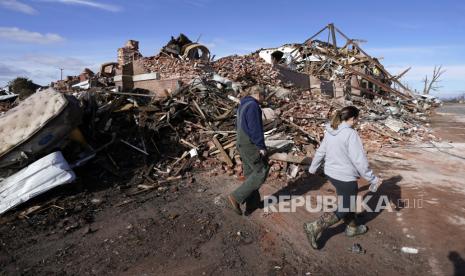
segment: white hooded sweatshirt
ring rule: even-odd
[[[368,162],[362,142],[356,130],[355,130],[343,121],[336,130],[327,123],[324,138],[316,152],[309,169],[309,173],[315,173],[324,158],[325,163],[324,170],[325,174],[334,179],[342,181],[353,181],[360,177],[365,178],[370,184],[375,185],[378,181],[378,179],[370,168]]]

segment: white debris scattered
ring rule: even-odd
[[[403,253],[412,254],[417,254],[419,252],[418,249],[410,247],[402,247],[401,250]]]
[[[406,127],[404,125],[401,121],[391,118],[393,117],[390,117],[386,119],[384,123],[387,127],[396,132],[398,132]]]

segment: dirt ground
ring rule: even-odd
[[[386,148],[369,155],[374,170],[386,180],[377,195],[387,195],[394,211],[385,210],[379,213],[363,213],[359,219],[369,226],[368,234],[354,238],[344,236],[344,225],[338,225],[325,232],[319,241],[321,249],[317,251],[310,249],[302,229],[303,222],[316,219],[320,214],[307,212],[303,207],[291,213],[266,213],[260,209],[248,217],[240,217],[225,208],[224,196],[240,184],[235,176],[215,175],[214,171],[194,171],[195,181],[183,181],[143,193],[135,194],[122,183],[100,183],[97,176],[93,179],[81,179],[76,183],[50,192],[0,218],[0,275],[263,275],[465,275],[465,208],[463,202],[465,191],[465,115],[465,105],[447,105],[440,109],[431,122],[435,135],[444,139],[441,143],[416,144],[402,147]],[[261,195],[295,195],[313,196],[336,193],[334,189],[324,178],[317,176],[302,176],[289,181],[267,181],[261,190]],[[35,204],[49,207],[24,219],[16,219],[20,212]],[[365,254],[352,253],[348,249],[356,242],[366,250]],[[418,254],[402,253],[401,247],[418,248]],[[367,193],[367,183],[360,180],[359,187],[362,195]]]

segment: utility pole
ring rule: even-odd
[[[64,69],[63,68],[59,68],[61,72],[61,80],[63,80],[63,71]]]

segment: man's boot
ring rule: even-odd
[[[232,194],[230,194],[229,196],[228,194],[228,199],[231,209],[237,214],[241,216],[242,216],[242,211],[240,205]]]
[[[260,191],[256,190],[245,200],[246,208],[244,214],[246,216],[250,216],[255,210],[259,209],[263,209],[263,201],[261,201],[261,197],[259,192]]]
[[[318,249],[317,240],[320,236],[322,232],[322,231],[339,222],[339,218],[334,213],[330,212],[332,213],[325,213],[312,223],[304,223],[304,230],[306,233],[310,244],[314,249]]]
[[[351,213],[344,219],[344,223],[347,225],[345,231],[346,236],[351,237],[358,236],[356,235],[361,235],[366,233],[368,229],[365,225],[361,224],[362,225],[357,225],[356,221],[356,217],[355,213]]]

